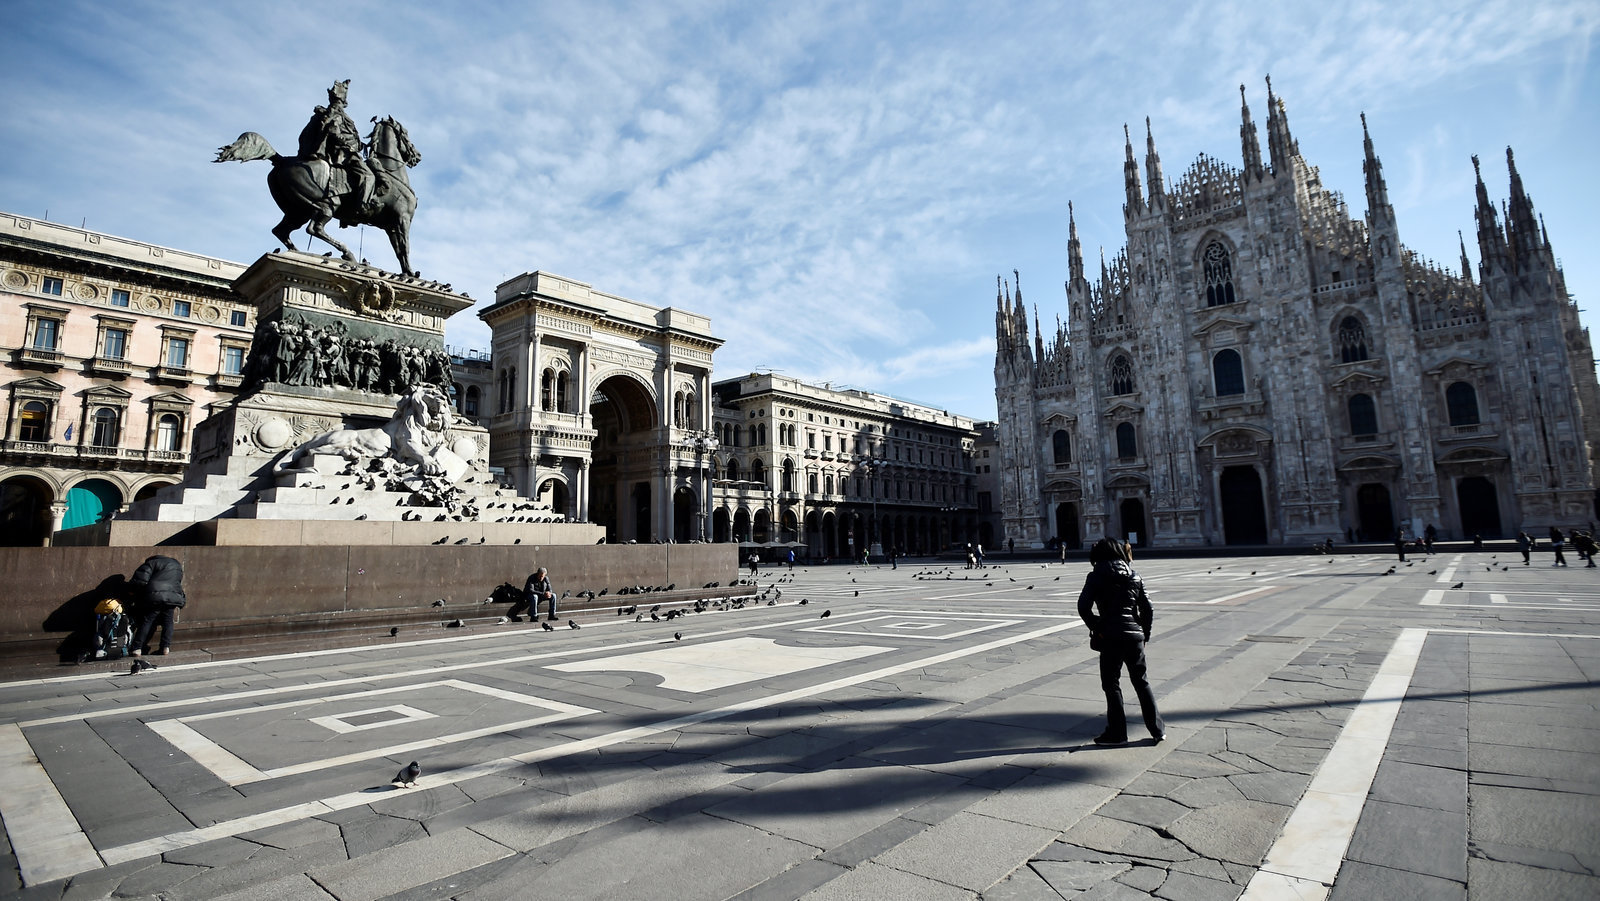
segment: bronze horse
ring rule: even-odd
[[[269,160],[273,166],[267,177],[270,193],[285,216],[271,232],[291,251],[297,250],[291,239],[293,232],[304,225],[308,233],[336,248],[348,262],[356,259],[350,248],[329,236],[324,227],[337,216],[342,225],[371,224],[387,233],[402,274],[417,277],[409,262],[409,227],[418,203],[405,171],[422,160],[403,127],[391,117],[373,119],[374,127],[367,141],[367,162],[378,178],[378,188],[374,195],[375,213],[364,216],[344,173],[320,158],[283,157],[259,134],[247,131],[231,144],[219,149],[215,162]]]

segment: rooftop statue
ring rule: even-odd
[[[338,250],[347,261],[356,261],[351,249],[328,235],[324,227],[336,216],[341,227],[368,224],[384,230],[389,237],[402,274],[416,276],[409,263],[409,228],[417,203],[405,170],[418,164],[421,158],[403,127],[391,117],[373,118],[374,127],[364,144],[346,108],[349,80],[337,82],[328,90],[328,105],[317,106],[299,137],[299,156],[287,157],[278,154],[262,135],[246,131],[233,143],[219,149],[215,162],[269,160],[273,166],[267,177],[269,190],[285,216],[271,232],[290,250],[297,250],[290,237],[300,226]]]

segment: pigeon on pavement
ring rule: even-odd
[[[826,610],[821,614],[820,618],[827,618],[831,616],[831,610]]]
[[[1460,589],[1464,587],[1464,582],[1458,582],[1450,586],[1451,590],[1455,590]]]
[[[407,766],[399,771],[390,784],[397,784],[407,787],[414,787],[421,775],[421,767],[417,761],[413,761]]]
[[[568,620],[567,626],[571,629],[578,629],[582,627],[574,620]]]
[[[549,631],[554,631],[553,625],[552,627],[549,622],[545,621],[540,623],[542,630],[549,632]]]

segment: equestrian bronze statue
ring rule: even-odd
[[[272,231],[288,250],[297,250],[290,237],[300,227],[340,251],[345,260],[355,262],[355,254],[325,231],[325,226],[337,216],[341,227],[365,224],[380,228],[388,235],[402,274],[416,276],[409,263],[409,227],[418,203],[405,170],[418,164],[421,158],[402,125],[390,117],[372,119],[373,128],[364,143],[345,109],[349,80],[335,83],[328,91],[328,106],[317,106],[299,138],[299,155],[283,157],[259,134],[247,131],[231,144],[219,149],[215,162],[268,160],[273,167],[266,177],[271,194],[285,216]]]

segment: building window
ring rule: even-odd
[[[189,356],[189,342],[188,338],[171,337],[167,338],[165,366],[176,369],[187,369]]]
[[[118,444],[119,422],[118,412],[113,409],[102,407],[95,412],[93,420],[92,446],[104,448],[114,447]]]
[[[1053,460],[1055,464],[1060,465],[1071,464],[1071,458],[1070,437],[1066,430],[1056,430],[1052,437]]]
[[[40,443],[47,440],[49,433],[49,408],[45,403],[38,401],[31,401],[23,404],[18,435],[20,441]]]
[[[104,333],[103,350],[103,355],[106,359],[115,360],[127,360],[127,352],[128,330],[120,328],[106,328]]]
[[[174,300],[173,305],[173,314],[179,317],[188,318],[191,314],[191,307],[190,302],[181,300]]]
[[[478,415],[480,401],[480,392],[478,386],[468,386],[465,393],[463,411],[465,415],[474,416]]]
[[[247,324],[247,312],[240,310],[230,311],[230,325],[234,327],[245,327]]]
[[[1351,397],[1348,402],[1349,423],[1352,434],[1358,436],[1371,436],[1377,434],[1378,428],[1375,404],[1373,398],[1366,394],[1356,394]]]
[[[830,495],[834,494],[834,476],[831,474],[824,475],[825,493]]]
[[[1461,426],[1476,425],[1480,423],[1480,417],[1476,392],[1472,385],[1462,380],[1452,384],[1447,388],[1446,395],[1449,423],[1453,426]]]
[[[130,306],[130,296],[129,291],[116,289],[111,290],[110,305],[116,307],[121,307],[126,308]]]
[[[765,468],[763,462],[759,458],[752,462],[750,480],[766,486],[766,479]]]
[[[57,296],[62,296],[63,292],[63,282],[61,278],[45,276],[42,280],[40,289],[42,294]]]
[[[1338,334],[1339,357],[1341,363],[1350,363],[1369,359],[1364,326],[1360,320],[1353,316],[1347,316],[1342,320]]]
[[[794,489],[794,478],[795,470],[793,461],[786,459],[783,464],[782,473],[781,490],[785,492],[792,492]]]
[[[1231,261],[1227,251],[1220,242],[1213,242],[1206,249],[1203,256],[1203,274],[1206,286],[1206,307],[1212,307],[1235,303],[1235,294],[1231,271]]]
[[[245,359],[245,348],[234,346],[224,346],[223,351],[223,375],[242,375]]]
[[[816,473],[808,473],[807,484],[809,493],[814,494],[818,493],[818,478]]]
[[[1136,435],[1134,427],[1131,423],[1123,422],[1118,425],[1115,432],[1118,458],[1126,460],[1136,458],[1138,454]]]
[[[568,372],[562,371],[556,374],[555,399],[555,412],[564,413],[569,412],[568,395]]]
[[[541,375],[541,402],[540,409],[544,411],[554,411],[554,371],[546,368]]]
[[[740,468],[737,459],[730,459],[725,467],[726,477],[729,481],[738,481],[740,476]]]
[[[58,349],[61,323],[57,320],[42,317],[35,320],[35,326],[33,348],[40,350],[54,351]]]
[[[1126,355],[1118,354],[1113,358],[1109,367],[1111,395],[1127,395],[1135,393],[1136,389],[1132,365]]]
[[[1245,387],[1241,357],[1237,351],[1230,349],[1223,349],[1213,356],[1213,370],[1215,390],[1218,397],[1244,395]]]
[[[161,416],[157,423],[156,450],[170,452],[175,452],[179,450],[181,431],[181,419],[177,414],[168,413]]]

